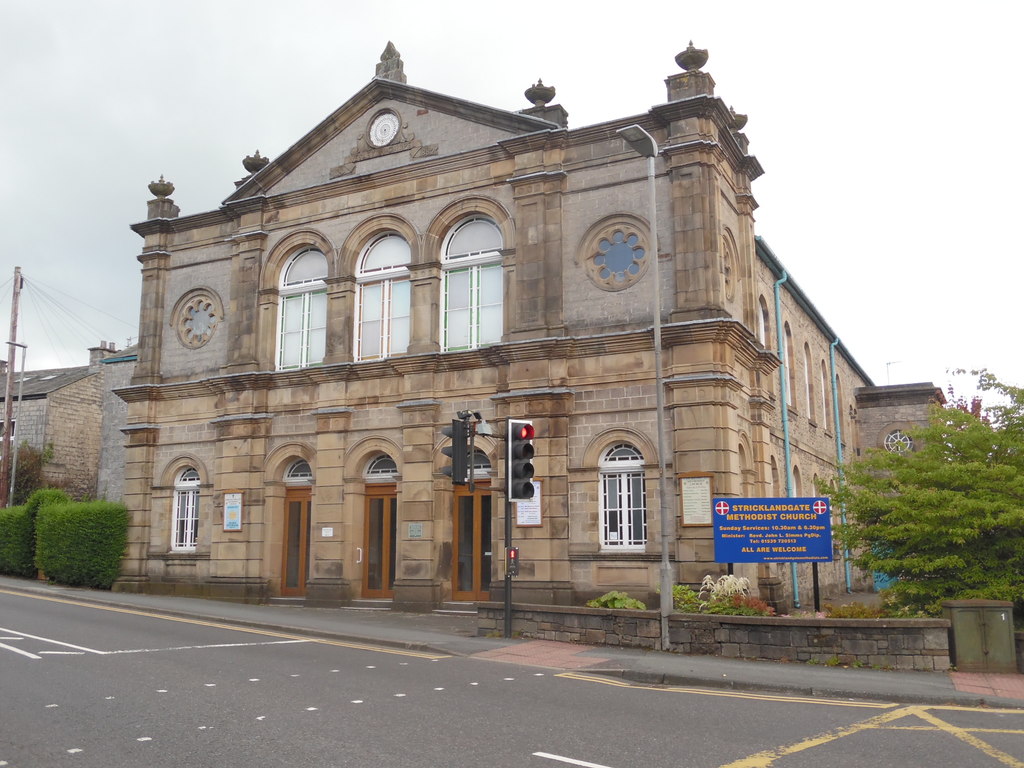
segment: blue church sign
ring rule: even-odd
[[[714,498],[713,503],[713,523],[716,563],[811,562],[831,562],[833,558],[830,501],[827,497],[795,498]]]

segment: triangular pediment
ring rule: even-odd
[[[244,180],[225,203],[257,196],[278,195],[318,186],[343,178],[397,168],[409,164],[497,145],[499,141],[524,134],[561,129],[559,125],[537,117],[498,109],[440,94],[391,80],[375,78],[301,139],[255,174]]]

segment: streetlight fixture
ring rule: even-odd
[[[670,648],[669,619],[673,609],[673,590],[674,580],[669,557],[669,552],[673,530],[669,506],[669,492],[666,465],[665,417],[661,330],[661,280],[657,241],[656,197],[655,188],[655,160],[660,151],[655,139],[639,125],[634,124],[616,131],[639,156],[647,157],[648,196],[650,237],[649,252],[653,252],[653,267],[654,285],[653,296],[654,360],[656,380],[656,418],[659,470],[659,488],[661,519],[661,560],[660,589],[661,640],[663,650]]]

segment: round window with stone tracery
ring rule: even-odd
[[[179,341],[186,347],[195,349],[203,346],[210,340],[224,316],[221,301],[215,293],[205,290],[198,290],[189,293],[178,302],[173,315],[175,328]]]
[[[885,448],[888,452],[897,453],[903,453],[913,450],[913,442],[910,436],[901,430],[896,429],[885,436],[883,443]]]
[[[588,276],[597,287],[607,291],[617,291],[625,289],[636,283],[646,272],[650,261],[646,239],[640,229],[625,221],[614,221],[592,231],[585,241],[582,259]]]

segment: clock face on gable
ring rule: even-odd
[[[398,116],[394,113],[389,111],[384,111],[375,116],[371,122],[369,130],[369,139],[371,144],[376,147],[382,147],[392,142],[398,134],[400,123]]]

